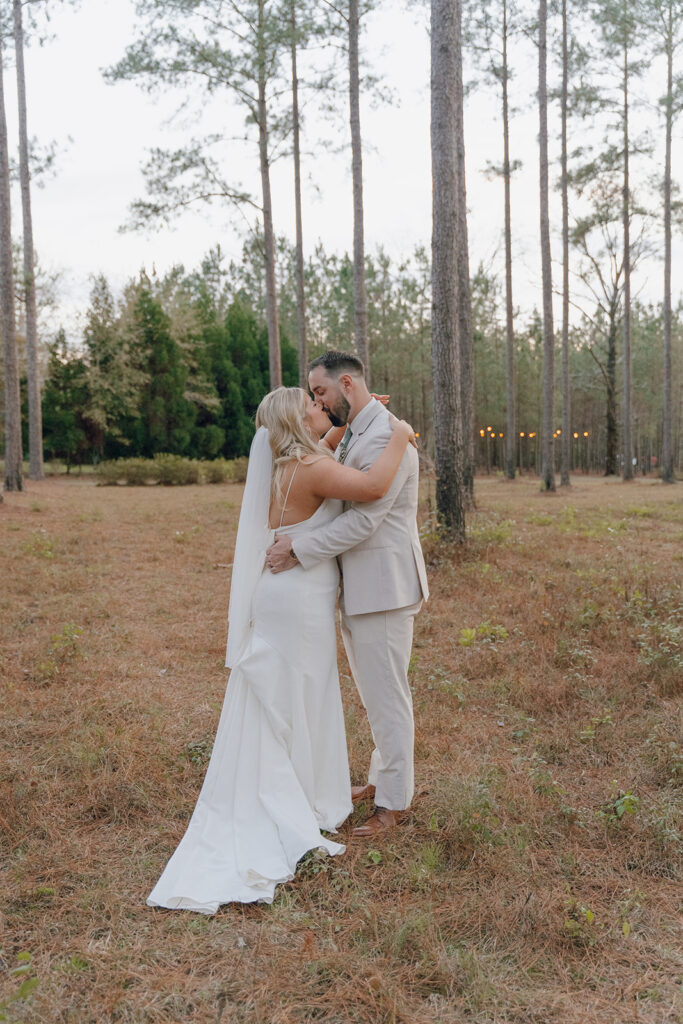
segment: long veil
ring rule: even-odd
[[[228,620],[228,634],[226,654],[226,666],[232,668],[241,653],[249,633],[252,611],[252,601],[255,589],[263,569],[266,549],[272,541],[273,533],[269,526],[269,515],[272,469],[272,456],[267,428],[259,427],[253,439],[250,451],[247,475],[240,515],[233,563]]]

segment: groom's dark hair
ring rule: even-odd
[[[344,373],[364,377],[364,364],[355,354],[336,350],[328,350],[310,363],[308,368],[309,372],[317,367],[323,367],[330,376],[338,377]]]

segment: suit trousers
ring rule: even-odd
[[[408,670],[412,645],[414,619],[423,602],[392,610],[353,615],[346,615],[342,597],[341,606],[342,636],[354,680],[367,714],[375,745],[370,764],[368,782],[376,787],[375,805],[393,810],[403,810],[409,806],[414,792],[414,727],[412,697],[408,680]]]

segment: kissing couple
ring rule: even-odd
[[[293,878],[299,858],[314,848],[341,855],[346,847],[329,838],[351,813],[353,801],[375,799],[375,813],[351,834],[371,837],[399,824],[413,797],[414,723],[408,674],[414,619],[429,591],[417,529],[418,461],[412,426],[393,417],[365,385],[363,364],[355,355],[330,350],[311,363],[308,381],[314,400],[302,388],[278,388],[264,398],[257,411],[233,563],[226,663],[232,669],[209,766],[188,828],[147,901],[149,905],[214,914],[223,902],[272,902],[276,886]],[[343,576],[340,600],[342,635],[353,676],[366,711],[375,745],[365,786],[351,787],[337,665],[335,607],[340,582],[339,559]]]

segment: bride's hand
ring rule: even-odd
[[[407,421],[398,419],[390,413],[390,425],[393,432],[398,432],[407,437],[407,439],[415,448],[417,446],[416,436],[412,427]]]

